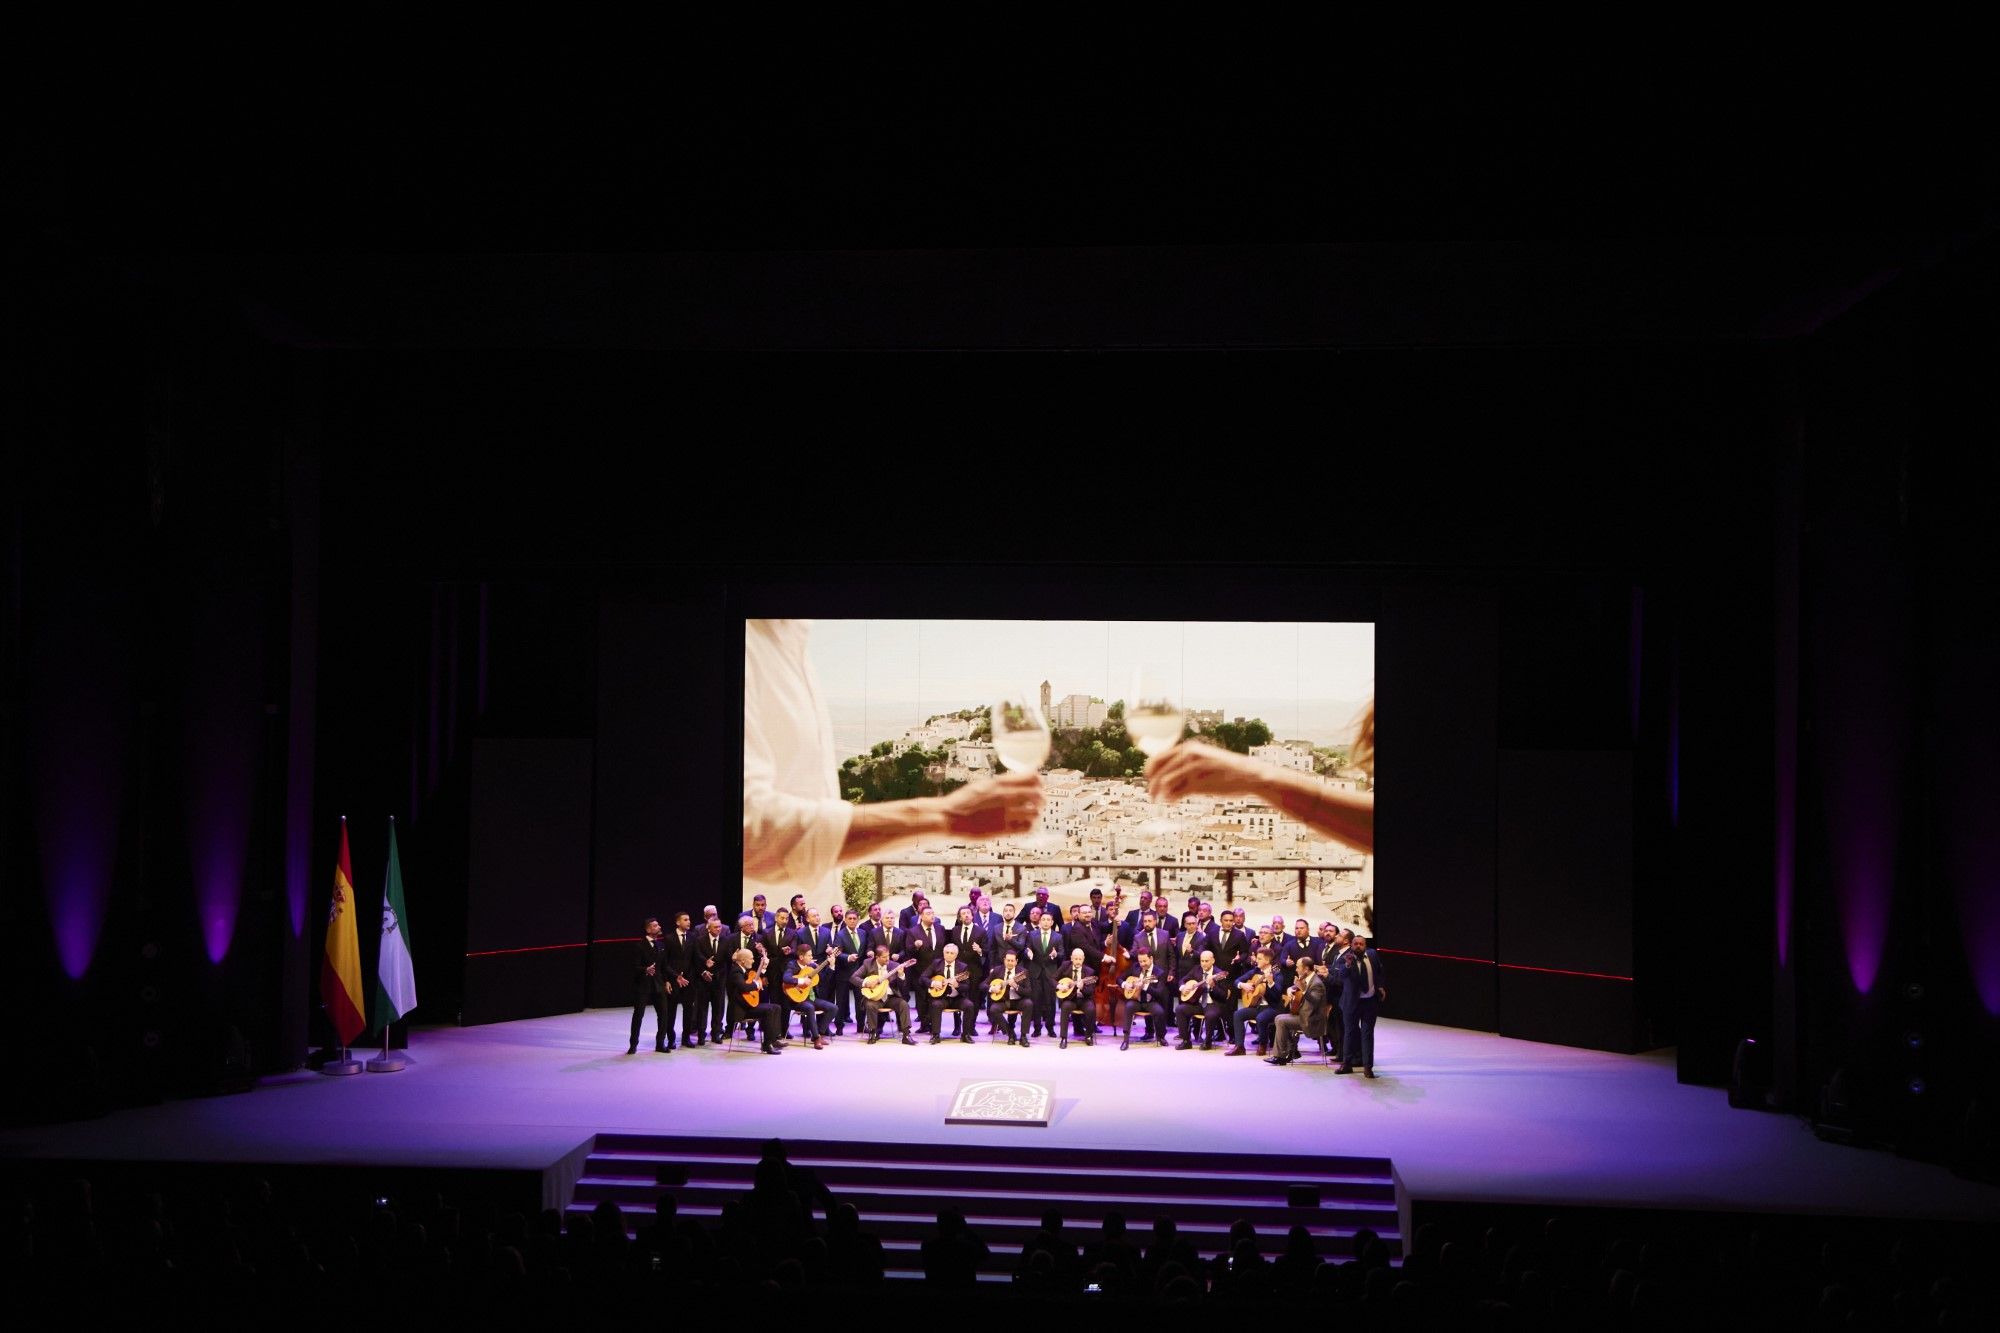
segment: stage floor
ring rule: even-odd
[[[1826,1212],[1947,1218],[2000,1218],[2000,1190],[1957,1179],[1943,1168],[1821,1142],[1795,1117],[1731,1110],[1722,1091],[1676,1084],[1671,1053],[1624,1056],[1530,1043],[1489,1034],[1385,1020],[1377,1031],[1378,1080],[1338,1076],[1311,1057],[1285,1070],[1212,1052],[1072,1043],[1065,1052],[1046,1040],[1025,1051],[999,1043],[866,1046],[851,1034],[818,1053],[798,1041],[776,1058],[740,1041],[736,1048],[624,1055],[628,1011],[599,1010],[476,1028],[419,1028],[410,1070],[337,1079],[304,1072],[265,1080],[251,1093],[121,1111],[99,1120],[0,1132],[0,1157],[370,1164],[549,1170],[602,1131],[805,1137],[908,1144],[1055,1142],[1197,1154],[1231,1151],[1391,1157],[1412,1199]],[[942,1120],[960,1079],[1002,1071],[1054,1082],[1056,1115],[1048,1129],[948,1126]]]

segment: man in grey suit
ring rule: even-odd
[[[1330,1004],[1325,980],[1310,957],[1301,955],[1295,963],[1297,975],[1294,984],[1301,996],[1298,1012],[1281,1012],[1274,1023],[1274,1054],[1266,1057],[1266,1063],[1281,1067],[1298,1060],[1300,1036],[1312,1036],[1326,1042]]]

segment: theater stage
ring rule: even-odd
[[[1024,1052],[1003,1043],[906,1048],[889,1039],[869,1048],[851,1034],[818,1053],[798,1042],[774,1058],[741,1041],[735,1049],[651,1053],[651,1016],[640,1055],[625,1056],[628,1011],[600,1010],[482,1027],[418,1029],[408,1071],[334,1079],[307,1072],[267,1079],[249,1093],[119,1111],[97,1120],[0,1133],[0,1154],[10,1158],[407,1166],[542,1172],[547,1201],[564,1198],[597,1131],[870,1140],[887,1146],[1022,1143],[1158,1149],[1168,1153],[1328,1153],[1392,1158],[1409,1199],[1835,1213],[1942,1218],[2000,1218],[2000,1190],[1957,1179],[1941,1167],[1821,1142],[1796,1117],[1731,1110],[1722,1091],[1676,1084],[1671,1053],[1626,1056],[1525,1042],[1482,1033],[1385,1020],[1378,1030],[1379,1079],[1338,1076],[1312,1059],[1278,1070],[1253,1058],[1106,1043],[1059,1051],[1051,1040]],[[946,1126],[943,1115],[960,1079],[1000,1071],[1054,1081],[1054,1122],[1046,1129]]]

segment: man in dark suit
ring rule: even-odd
[[[884,920],[882,907],[879,902],[869,906],[867,918],[862,927],[862,944],[867,953],[872,955],[878,945],[888,945],[893,956],[900,952],[901,936],[892,923]]]
[[[911,903],[900,911],[896,924],[899,929],[906,933],[919,924],[923,914],[929,907],[927,895],[919,891],[913,893]]]
[[[764,992],[768,989],[764,980],[757,971],[757,960],[749,950],[737,950],[729,964],[729,1022],[732,1027],[737,1023],[755,1023],[760,1027],[762,1035],[761,1051],[768,1054],[778,1054],[783,1044],[777,1027],[781,1020],[779,1006]],[[752,989],[760,992],[759,1002],[753,1007],[747,997]]]
[[[718,1043],[725,1038],[729,1003],[728,982],[731,949],[729,937],[724,934],[720,917],[710,918],[705,929],[694,936],[690,951],[691,997],[689,1001],[689,1017],[684,1029],[688,1044],[699,1047],[704,1041],[704,1030],[709,1034],[706,1040]]]
[[[1179,1002],[1176,1009],[1177,1026],[1181,1035],[1177,1049],[1185,1051],[1191,1047],[1192,1020],[1198,1017],[1203,1021],[1203,1050],[1211,1049],[1222,1023],[1223,1008],[1230,986],[1228,975],[1218,967],[1212,951],[1203,950],[1191,972],[1178,978],[1182,987],[1192,980],[1197,986],[1191,998]]]
[[[1153,898],[1152,907],[1161,929],[1177,941],[1180,929],[1180,917],[1172,911],[1171,900],[1165,894],[1158,894]]]
[[[1138,934],[1142,927],[1142,918],[1151,911],[1152,895],[1151,890],[1141,889],[1137,896],[1137,906],[1127,911],[1123,920],[1120,924],[1120,942],[1127,948],[1135,947]]]
[[[962,1016],[975,1012],[982,992],[970,982],[970,970],[959,961],[957,944],[946,942],[939,957],[921,973],[927,1007],[930,1044],[938,1044],[942,1038],[942,1017],[947,1007]],[[971,1019],[967,1017],[960,1038],[963,1043],[972,1043],[974,1038],[970,1028]],[[930,982],[941,977],[945,984],[942,994],[930,995]]]
[[[1311,931],[1310,924],[1305,918],[1299,918],[1293,924],[1292,933],[1282,939],[1278,961],[1288,976],[1295,974],[1297,959],[1302,956],[1316,959],[1318,941]]]
[[[1198,970],[1201,955],[1207,948],[1206,938],[1199,926],[1196,914],[1192,909],[1183,914],[1181,931],[1177,935],[1173,946],[1171,971],[1177,985]],[[1178,1004],[1174,1011],[1174,1023],[1184,1043],[1189,1039],[1188,1030],[1180,1027],[1182,1020]]]
[[[1069,994],[1065,996],[1058,995],[1056,1002],[1060,1049],[1066,1049],[1072,1026],[1080,1019],[1085,1045],[1094,1045],[1094,991],[1097,973],[1088,964],[1085,952],[1081,947],[1072,947],[1066,964],[1056,973],[1055,985],[1066,979],[1071,983]]]
[[[821,929],[821,937],[815,941],[818,955],[823,958],[830,952],[833,956],[831,998],[834,1004],[834,1035],[840,1036],[851,1019],[859,1023],[853,988],[856,973],[864,957],[864,947],[854,920],[847,916],[843,905],[835,904],[832,909],[834,921]]]
[[[663,931],[661,945],[664,958],[661,974],[664,978],[671,1004],[683,1021],[682,1030],[686,1038],[698,1036],[699,1030],[685,1022],[690,1009],[688,998],[691,987],[691,964],[693,937],[688,912],[676,913],[673,930]],[[671,1050],[678,1044],[671,1021],[667,1035],[667,1046]]]
[[[986,943],[986,956],[989,971],[998,966],[1001,955],[1001,948],[1004,944],[1002,916],[993,909],[991,896],[981,891],[976,897],[973,912],[974,923]]]
[[[775,914],[768,909],[766,895],[760,893],[753,896],[751,911],[747,914],[752,917],[759,931],[768,931],[775,926]]]
[[[1342,1062],[1335,1072],[1348,1074],[1358,1067],[1366,1078],[1373,1078],[1373,1043],[1381,996],[1380,971],[1364,937],[1356,935],[1336,962],[1331,974],[1341,987],[1341,1007],[1343,1022]]]
[[[983,984],[988,959],[998,957],[987,936],[979,927],[973,909],[968,906],[959,908],[958,919],[952,929],[950,939],[957,947],[959,961],[967,967],[971,975],[971,984],[975,989]],[[966,1035],[969,1039],[971,1034],[960,1029],[960,1021],[972,1022],[977,1012],[975,1007],[971,1012],[972,1018],[965,1017],[964,1012],[954,1015],[954,1036]]]
[[[1149,1018],[1153,1037],[1158,1045],[1166,1045],[1166,1021],[1171,981],[1169,975],[1159,967],[1151,946],[1142,938],[1135,948],[1135,960],[1126,981],[1137,985],[1137,995],[1133,998],[1120,997],[1121,1051],[1129,1049],[1135,1017],[1143,1015]]]
[[[1154,957],[1156,971],[1166,971],[1172,969],[1173,947],[1171,939],[1160,927],[1154,912],[1149,909],[1139,917],[1139,924],[1126,946],[1135,952],[1143,948]]]
[[[1080,906],[1077,921],[1065,927],[1064,936],[1068,950],[1083,949],[1087,966],[1095,970],[1100,964],[1105,952],[1105,938],[1103,925],[1096,917],[1093,909],[1088,906]]]
[[[1045,913],[1030,928],[1023,937],[1024,960],[1034,973],[1032,995],[1035,1005],[1031,1028],[1035,1036],[1053,1028],[1055,1016],[1054,982],[1067,957],[1067,950],[1062,933]]]
[[[802,986],[802,974],[810,972],[818,977],[802,1001],[782,990],[779,997],[785,1013],[785,1026],[789,1028],[789,1015],[795,1012],[799,1015],[802,1034],[810,1036],[814,1050],[824,1049],[826,1029],[832,1024],[833,1004],[820,996],[820,987],[826,984],[824,975],[816,967],[811,943],[801,940],[796,947],[794,956],[786,966],[782,980],[786,987]]]
[[[1325,1043],[1330,1008],[1326,982],[1309,956],[1301,955],[1293,984],[1303,992],[1297,1012],[1280,1012],[1274,1023],[1275,1053],[1266,1057],[1266,1063],[1281,1067],[1298,1059],[1300,1036],[1313,1036]]]
[[[671,979],[662,942],[663,932],[658,918],[649,918],[644,925],[644,932],[635,952],[634,997],[628,1054],[636,1054],[645,1011],[650,1006],[656,1014],[656,1052],[664,1053],[671,1050],[673,1027],[668,996]]]
[[[1032,1023],[1035,1013],[1032,970],[1023,965],[1023,950],[1011,942],[1004,945],[1000,964],[993,974],[993,980],[1001,984],[1000,997],[989,1000],[988,1011],[989,1032],[1005,1029],[1009,1046],[1029,1046],[1029,1034],[1025,1025]]]
[[[873,976],[890,976],[888,992],[878,1000],[861,999],[864,1009],[862,1024],[868,1034],[868,1044],[874,1044],[880,1037],[884,1011],[892,1013],[897,1022],[902,1044],[916,1045],[910,1030],[910,1003],[908,993],[908,968],[899,972],[890,955],[889,946],[885,943],[876,946],[870,959],[864,962],[857,973],[856,994]]]
[[[763,964],[766,984],[776,980],[769,965],[773,953],[767,932],[758,928],[753,914],[746,913],[739,918],[737,928],[727,941],[727,954],[733,958],[739,951],[752,954],[753,966]],[[781,1024],[785,1021],[783,1011],[778,1010],[778,1020]],[[781,1028],[778,1036],[786,1035]]]
[[[930,908],[926,904],[912,927],[902,933],[901,958],[914,960],[912,972],[915,977],[922,978],[938,959],[948,938],[946,931],[938,925]],[[928,1006],[920,1005],[919,1010],[926,1028],[930,1020]]]

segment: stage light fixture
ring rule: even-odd
[[[1923,1096],[1927,1089],[1926,1081],[1920,1077],[1913,1077],[1908,1081],[1907,1088],[1912,1096]]]
[[[1920,1052],[1924,1046],[1924,1038],[1921,1033],[1913,1031],[1905,1035],[1905,1045],[1911,1052]]]

